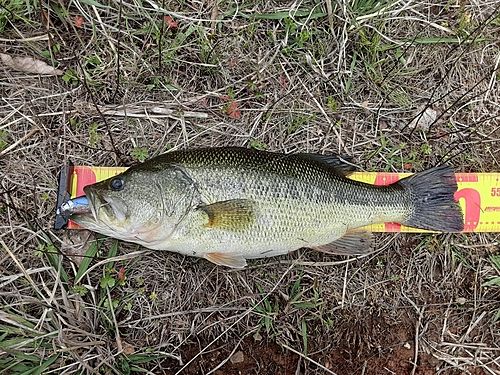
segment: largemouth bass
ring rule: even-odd
[[[282,154],[235,147],[198,149],[170,152],[151,159],[107,180],[84,187],[89,207],[87,211],[80,209],[71,215],[71,219],[86,229],[126,241],[137,243],[151,249],[168,251],[204,258],[216,264],[238,268],[245,267],[247,259],[276,256],[306,247],[334,254],[362,254],[370,250],[369,235],[356,229],[372,223],[397,222],[408,226],[437,231],[455,232],[463,229],[462,211],[453,196],[457,186],[452,168],[444,165],[415,174],[389,186],[376,186],[352,180],[347,177],[352,167],[337,155],[299,154]]]

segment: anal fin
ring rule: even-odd
[[[372,243],[373,237],[371,232],[353,230],[355,231],[348,232],[342,237],[330,243],[311,247],[312,249],[329,254],[340,255],[361,255],[369,253],[372,251]]]
[[[204,258],[215,264],[229,267],[234,268],[244,268],[247,264],[246,259],[240,255],[229,253],[225,253],[214,252],[210,253],[205,253]]]

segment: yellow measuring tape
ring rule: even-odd
[[[461,205],[464,216],[464,232],[500,232],[500,173],[456,173],[458,187],[455,197]],[[106,167],[74,166],[71,171],[69,184],[71,199],[84,194],[82,187],[106,179],[126,170],[126,167]],[[387,185],[397,181],[402,178],[410,175],[410,173],[362,172],[354,172],[348,177],[363,182],[378,185]],[[413,233],[428,232],[423,230],[402,226],[396,223],[385,223],[368,226],[367,229],[374,232],[409,232]],[[71,220],[68,224],[68,228],[78,228]]]

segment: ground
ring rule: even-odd
[[[0,5],[0,94],[0,373],[29,373],[304,374],[492,374],[500,372],[500,257],[497,234],[377,234],[377,251],[359,258],[335,257],[303,249],[287,256],[251,261],[248,268],[237,272],[198,259],[158,252],[110,239],[88,237],[84,232],[53,230],[58,173],[65,164],[128,166],[161,153],[189,147],[234,145],[285,152],[344,153],[362,170],[416,172],[446,161],[460,172],[499,172],[500,105],[499,66],[500,7],[495,0],[416,2],[358,0],[333,2],[232,2],[220,1],[194,2],[119,0],[35,1],[3,0]]]

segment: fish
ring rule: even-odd
[[[235,268],[245,268],[247,260],[283,255],[302,248],[308,248],[330,254],[359,255],[373,251],[372,235],[361,228],[369,224],[395,222],[412,227],[441,232],[459,232],[463,230],[463,213],[454,198],[457,185],[453,169],[450,165],[440,165],[412,175],[387,186],[377,186],[349,179],[354,167],[347,159],[338,155],[326,155],[310,153],[281,153],[238,147],[214,147],[172,151],[152,158],[108,179],[84,187],[86,202],[74,213],[68,207],[69,217],[83,228],[125,241],[139,244],[150,249],[167,251],[206,259],[215,264]]]

